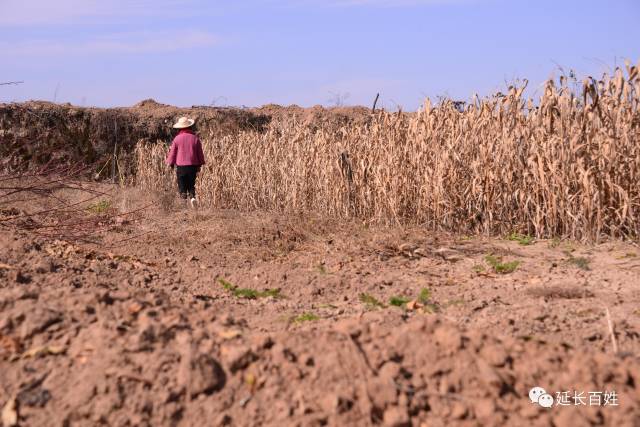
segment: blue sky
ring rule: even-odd
[[[579,76],[600,75],[629,57],[635,64],[640,58],[640,0],[623,0],[279,0],[208,1],[193,0],[0,0],[0,48],[2,55],[0,82],[24,80],[19,86],[0,86],[0,103],[36,99],[94,106],[128,106],[148,97],[171,105],[236,105],[257,106],[265,104],[332,105],[339,99],[346,105],[370,105],[379,91],[384,108],[413,110],[427,97],[447,96],[457,99],[469,99],[475,92],[484,96],[505,88],[505,82],[528,77],[533,92],[551,75],[558,75],[558,65],[576,71]]]

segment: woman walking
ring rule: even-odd
[[[180,195],[183,199],[188,199],[193,208],[196,202],[195,195],[195,187],[196,177],[201,167],[205,162],[202,145],[198,137],[194,132],[193,127],[195,120],[182,116],[172,128],[181,129],[173,140],[171,147],[166,159],[166,164],[172,168],[176,166],[177,183]]]

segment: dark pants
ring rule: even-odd
[[[181,198],[188,198],[186,197],[195,198],[195,187],[196,177],[200,166],[176,166],[176,170],[178,187]]]

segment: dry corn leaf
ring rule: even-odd
[[[253,394],[258,386],[258,384],[257,378],[254,374],[250,373],[247,373],[244,378],[245,382],[245,383],[249,388],[251,392]]]
[[[143,306],[143,305],[136,301],[131,304],[130,304],[128,308],[128,312],[131,314],[136,314],[140,312],[142,310]]]
[[[407,310],[416,310],[425,306],[424,305],[418,301],[414,299],[414,300],[409,301],[405,306]]]
[[[475,273],[478,275],[476,276],[481,276],[489,278],[493,278],[496,277],[495,275],[487,271],[479,271]]]
[[[10,354],[14,354],[19,352],[21,346],[19,341],[15,338],[7,336],[0,334],[0,349]]]
[[[41,347],[38,347],[27,350],[22,356],[24,358],[39,357],[49,355],[56,355],[61,354],[66,352],[66,348],[62,346],[45,346]]]
[[[18,413],[17,402],[15,398],[11,398],[5,405],[2,410],[1,418],[3,427],[13,427],[18,425]]]
[[[241,331],[237,330],[225,330],[227,331],[222,331],[218,332],[218,336],[221,338],[226,339],[232,339],[238,337],[242,335]]]
[[[252,386],[256,383],[256,379],[255,375],[251,374],[252,373],[247,373],[245,376],[245,383],[250,386]]]
[[[11,270],[16,268],[8,264],[2,263],[0,263],[0,269]]]

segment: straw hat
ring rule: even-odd
[[[186,117],[180,117],[178,121],[178,122],[173,125],[173,128],[177,129],[181,129],[190,127],[195,123],[195,119],[190,119]]]

